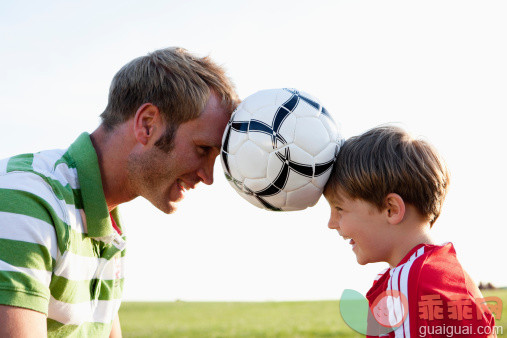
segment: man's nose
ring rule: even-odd
[[[199,177],[203,183],[209,185],[213,184],[213,175],[215,160],[215,158],[211,158],[206,161],[201,167],[198,171],[197,173]]]

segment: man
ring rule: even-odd
[[[91,134],[84,133],[66,150],[55,150],[16,156],[0,161],[0,336],[18,337],[56,335],[99,336],[122,336],[117,312],[121,302],[125,240],[116,207],[141,195],[165,213],[172,213],[187,189],[193,189],[199,181],[212,185],[214,161],[219,153],[223,131],[238,101],[234,88],[222,69],[208,58],[198,58],[179,48],[167,48],[131,61],[116,74],[111,85],[108,104],[101,116],[103,123]]]

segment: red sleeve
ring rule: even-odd
[[[451,244],[442,247],[438,247],[414,262],[410,272],[408,296],[409,302],[410,336],[415,337],[439,337],[452,335],[454,337],[495,337],[494,330],[494,319],[490,311],[481,311],[482,295],[456,258],[456,254]]]

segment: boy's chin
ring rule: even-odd
[[[370,259],[372,258],[366,259],[368,258],[357,257],[356,255],[356,259],[358,264],[363,266],[368,264],[373,263],[386,262],[385,260],[375,259]]]
[[[359,265],[363,265],[363,266],[370,263],[374,263],[371,260],[356,254],[356,258],[357,262]]]

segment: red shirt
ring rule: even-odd
[[[494,318],[491,313],[484,305],[482,294],[458,261],[453,244],[449,243],[442,246],[421,244],[412,249],[396,267],[389,269],[379,276],[367,294],[367,298],[374,317],[381,321],[384,315],[384,322],[398,328],[385,335],[391,337],[443,337],[447,336],[480,337],[495,337],[494,330]],[[372,321],[370,317],[367,334],[371,334]],[[395,298],[384,298],[387,294]]]

